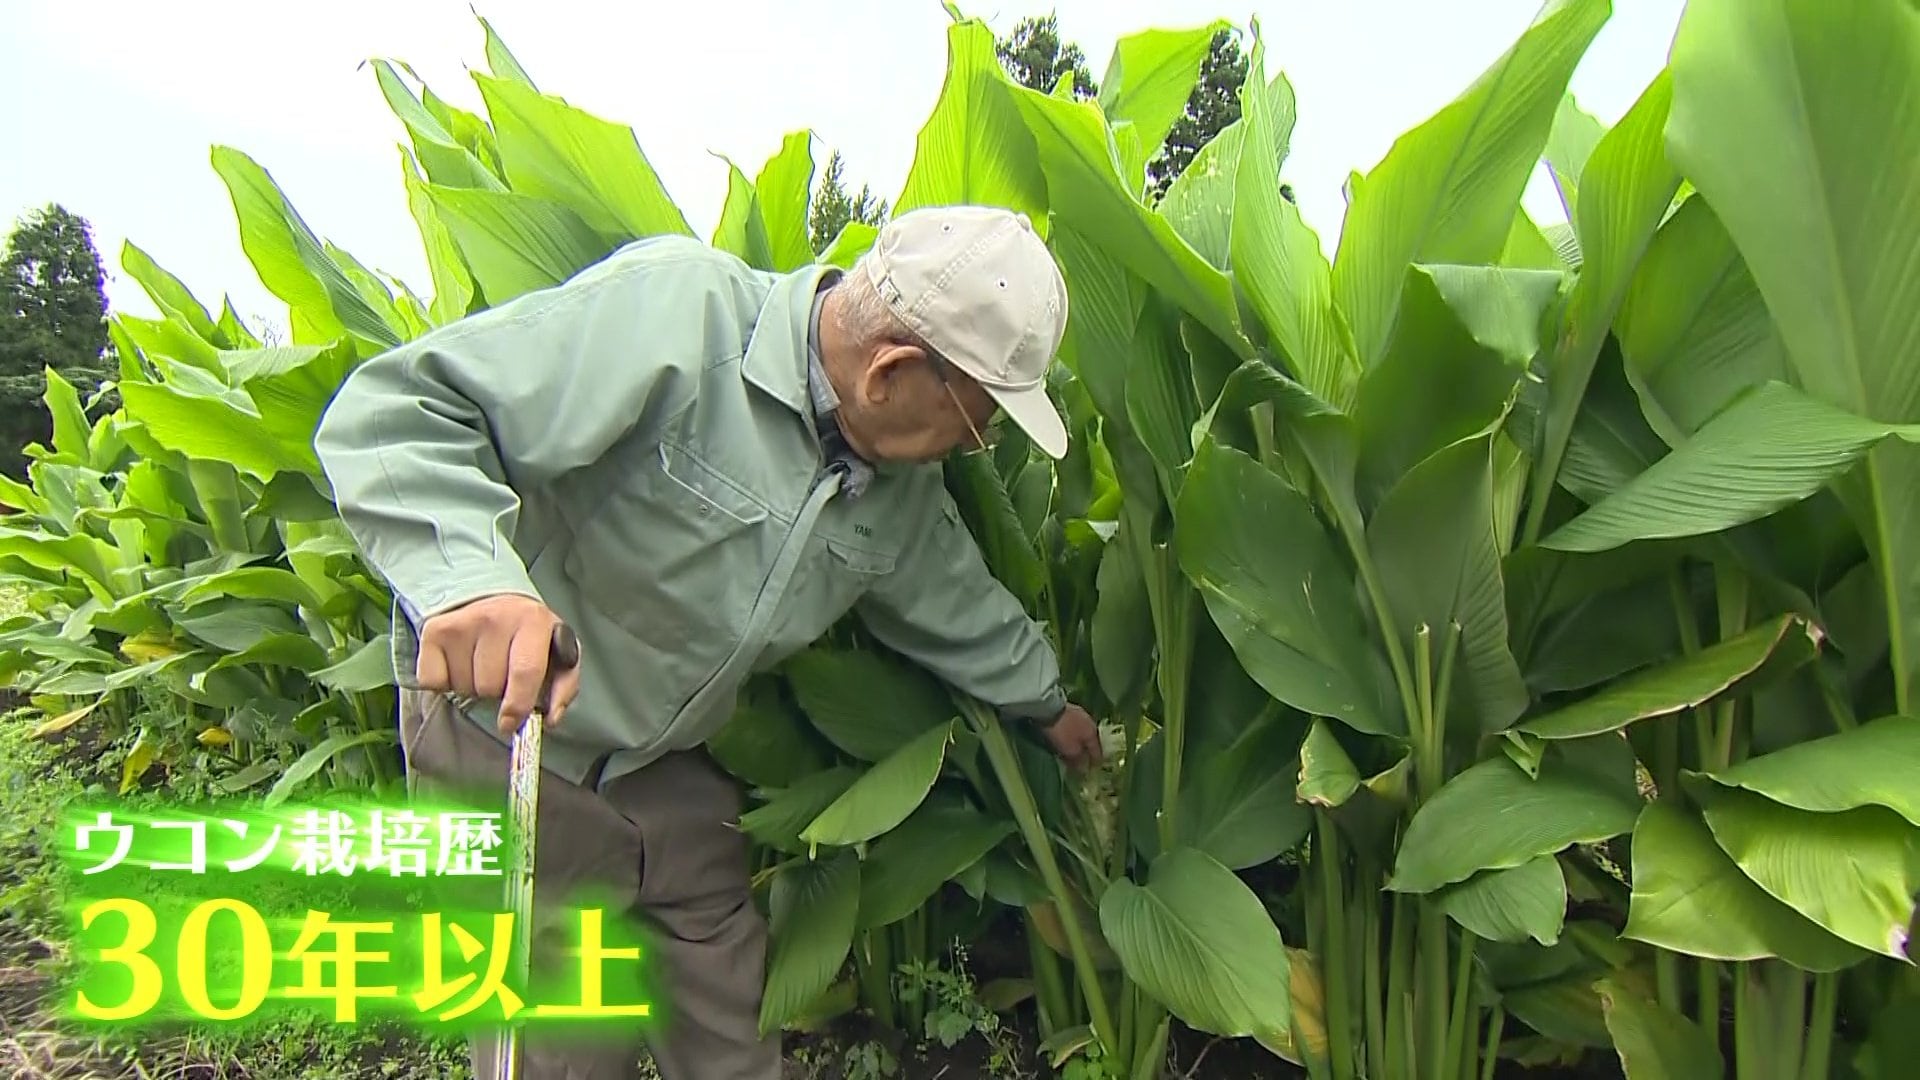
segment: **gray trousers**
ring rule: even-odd
[[[538,806],[533,978],[548,973],[577,987],[578,958],[567,953],[578,943],[578,921],[571,909],[579,889],[592,890],[579,904],[608,907],[606,946],[627,945],[631,934],[616,935],[616,917],[640,921],[646,930],[638,970],[654,1015],[634,1020],[630,1032],[590,1039],[582,1030],[536,1021],[522,1029],[525,1080],[636,1080],[643,1054],[650,1054],[662,1080],[781,1080],[780,1039],[757,1036],[767,943],[766,924],[751,900],[747,840],[736,826],[742,803],[739,785],[701,752],[676,753],[609,783],[601,795],[549,773],[543,775]],[[400,720],[410,782],[417,796],[438,800],[485,797],[504,809],[509,760],[508,748],[458,714],[443,695],[402,690]],[[489,1033],[471,1038],[475,1080],[494,1080],[495,1036]],[[608,963],[633,970],[631,960]]]

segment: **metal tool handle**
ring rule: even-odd
[[[515,845],[507,882],[507,902],[513,917],[512,965],[523,987],[529,975],[536,850],[537,806],[541,768],[542,734],[550,707],[553,684],[559,675],[579,665],[580,645],[574,632],[564,621],[555,624],[550,643],[547,669],[534,709],[515,733],[510,758],[509,799]],[[496,1076],[501,1080],[521,1080],[523,1063],[518,1021],[510,1021],[502,1037]]]

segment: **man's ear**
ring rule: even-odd
[[[886,343],[872,353],[857,382],[858,391],[863,400],[872,405],[883,403],[897,392],[898,380],[918,363],[926,359],[924,351],[917,346],[901,343]]]

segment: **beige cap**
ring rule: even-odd
[[[977,382],[1048,456],[1058,459],[1066,454],[1068,435],[1063,420],[1047,395],[1046,376],[1064,334],[1068,314],[1066,284],[1048,249],[1024,214],[981,205],[916,208],[891,220],[880,229],[865,265],[880,295],[899,318],[939,354]]]

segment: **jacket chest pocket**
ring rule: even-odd
[[[644,467],[613,490],[601,506],[589,507],[567,565],[588,601],[602,608],[613,620],[644,641],[687,655],[710,651],[723,658],[744,627],[767,568],[767,508],[737,483],[686,447],[664,442]]]

